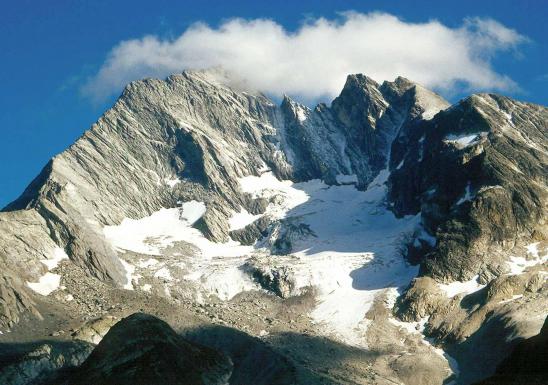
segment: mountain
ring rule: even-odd
[[[109,330],[139,329],[120,320],[144,311],[165,320],[184,338],[223,353],[235,365],[228,383],[404,383],[409,384],[472,383],[490,375],[520,339],[538,334],[547,315],[546,269],[547,265],[546,186],[548,108],[492,94],[471,95],[452,106],[440,96],[402,77],[380,84],[364,75],[349,75],[340,95],[330,105],[320,104],[312,109],[285,96],[279,106],[263,95],[243,88],[221,70],[186,71],[163,80],[147,79],[130,83],[115,104],[69,148],[52,159],[19,198],[0,211],[0,354],[7,369],[29,367],[36,342],[46,339],[72,344],[84,340],[111,355],[117,348],[131,352],[131,336],[100,341]],[[28,383],[69,369],[83,373],[98,362],[93,353],[83,364],[81,355],[70,364],[47,364],[18,383]],[[190,360],[200,360],[201,351],[189,349]],[[128,374],[141,365],[138,357]]]

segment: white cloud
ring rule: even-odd
[[[84,87],[84,93],[99,100],[118,92],[130,81],[146,77],[162,77],[188,69],[200,69],[219,66],[245,80],[250,87],[274,95],[286,93],[308,100],[331,98],[339,93],[348,73],[364,73],[378,81],[391,80],[400,75],[449,94],[459,85],[472,89],[506,90],[515,88],[514,82],[508,77],[498,73],[492,68],[491,61],[497,52],[514,49],[527,38],[492,19],[471,18],[465,20],[459,28],[450,28],[437,21],[410,23],[386,13],[364,13],[346,12],[337,21],[323,18],[309,20],[296,31],[290,32],[272,20],[262,19],[249,20],[231,19],[215,29],[203,23],[194,24],[174,40],[162,40],[154,36],[148,36],[138,39],[123,41],[113,48],[99,71]]]

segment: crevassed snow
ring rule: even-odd
[[[40,278],[38,282],[27,282],[28,287],[39,294],[46,296],[57,289],[59,287],[61,276],[53,273],[48,272]]]
[[[485,287],[486,285],[479,284],[478,280],[479,276],[477,275],[471,279],[467,281],[462,282],[458,281],[450,282],[452,283],[446,284],[438,283],[438,286],[446,293],[449,298],[455,297],[456,295],[463,294],[467,295],[475,292]]]
[[[229,221],[230,231],[241,229],[252,223],[262,215],[260,214],[254,215],[250,213],[245,209],[241,208],[240,212],[233,214]]]
[[[298,259],[291,265],[296,277],[298,286],[312,285],[316,287],[318,294],[318,305],[311,313],[312,320],[327,334],[335,337],[349,344],[362,345],[362,338],[369,322],[363,318],[371,306],[376,296],[388,288],[401,287],[407,285],[418,272],[418,268],[409,266],[405,262],[396,252],[404,234],[413,231],[420,219],[418,215],[398,219],[382,204],[386,191],[385,182],[389,173],[384,169],[365,191],[360,191],[351,185],[335,186],[328,186],[317,180],[291,185],[292,188],[305,192],[309,199],[285,213],[285,218],[296,218],[308,225],[315,236],[295,241],[293,247],[293,254]],[[300,196],[296,191],[287,195],[291,197]]]
[[[365,191],[359,191],[353,185],[329,186],[318,180],[295,184],[285,181],[279,181],[271,175],[265,176],[263,180],[253,177],[244,178],[241,182],[243,190],[259,196],[270,196],[277,195],[283,198],[267,208],[267,213],[282,218],[293,218],[308,226],[315,236],[298,240],[293,243],[293,258],[287,262],[294,274],[297,287],[315,286],[318,294],[318,304],[309,316],[328,335],[334,336],[346,343],[363,346],[363,337],[369,322],[364,318],[376,296],[388,288],[406,286],[418,272],[418,268],[407,265],[397,253],[403,234],[414,231],[420,220],[420,215],[398,219],[384,207],[383,200],[386,193],[385,183],[389,174],[387,170],[383,170]]]

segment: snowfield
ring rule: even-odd
[[[329,186],[319,180],[297,183],[278,180],[271,172],[265,172],[260,176],[248,176],[240,179],[241,190],[257,197],[272,198],[264,214],[273,218],[307,226],[310,232],[293,240],[291,257],[276,257],[276,268],[286,267],[293,275],[296,293],[309,287],[315,287],[318,303],[309,316],[324,334],[353,345],[364,346],[363,337],[368,325],[365,315],[378,295],[388,290],[402,290],[418,272],[418,268],[409,266],[398,253],[402,238],[407,234],[417,230],[419,223],[419,215],[398,219],[384,207],[388,171],[382,171],[365,192],[357,190],[353,184]],[[254,246],[243,246],[233,240],[223,244],[211,242],[191,225],[205,213],[206,207],[202,202],[191,201],[183,204],[180,208],[162,209],[148,217],[136,220],[124,219],[120,225],[104,227],[104,234],[117,250],[128,250],[152,256],[160,256],[167,247],[181,241],[194,245],[200,253],[177,263],[184,263],[188,273],[183,276],[176,276],[167,263],[155,263],[156,259],[139,262],[155,270],[155,277],[164,279],[166,289],[181,282],[193,282],[200,286],[204,295],[215,295],[227,301],[240,292],[261,289],[241,268],[251,256],[261,258],[269,255],[268,244],[262,242]],[[250,215],[243,209],[228,220],[231,229],[243,228],[261,215]],[[138,277],[132,276],[133,266],[126,266],[129,280],[138,285]],[[354,182],[355,176],[340,177],[342,183]]]

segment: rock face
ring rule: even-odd
[[[51,376],[55,377],[58,370],[69,370],[81,364],[89,355],[93,348],[92,344],[81,343],[68,344],[50,343],[40,344],[29,352],[10,363],[4,365],[0,365],[0,383],[14,385],[40,384],[49,383]]]
[[[179,336],[164,322],[152,316],[136,313],[122,320],[114,326],[109,331],[82,365],[69,374],[66,380],[55,380],[59,384],[115,384],[119,385],[128,384],[153,384],[157,383],[174,384],[190,384],[219,385],[227,383],[232,371],[232,364],[228,357],[209,348],[195,344]]]
[[[519,342],[512,352],[498,367],[495,375],[476,384],[479,385],[487,385],[532,384],[546,384],[548,381],[548,376],[545,365],[548,354],[548,320],[546,320],[540,334]]]
[[[421,214],[425,232],[419,235],[409,244],[409,254],[415,262],[421,262],[421,273],[444,281],[466,281],[478,275],[483,283],[505,271],[504,264],[513,247],[546,239],[546,226],[548,143],[548,111],[544,107],[518,102],[497,95],[479,94],[465,99],[431,119],[404,126],[395,140],[392,149],[389,199],[397,215]]]
[[[350,277],[349,289],[378,292],[393,287],[392,280],[375,276],[375,269],[361,270],[364,263],[393,265],[392,254],[376,258],[374,250],[388,250],[382,242],[367,244],[374,251],[358,249],[350,242],[336,246],[319,238],[327,227],[312,228],[304,219],[314,212],[289,212],[321,192],[336,188],[344,195],[346,186],[363,195],[323,196],[332,205],[345,205],[344,199],[356,200],[348,207],[367,208],[367,215],[354,217],[352,226],[376,230],[369,223],[396,216],[415,229],[389,242],[402,244],[400,257],[420,266],[419,275],[381,317],[360,307],[354,324],[382,331],[393,357],[410,345],[389,342],[395,322],[414,323],[461,363],[461,383],[470,383],[492,373],[517,338],[537,334],[547,301],[545,274],[548,230],[546,225],[548,145],[547,134],[548,108],[490,94],[473,95],[453,105],[421,86],[403,78],[380,84],[364,75],[349,75],[340,95],[331,103],[309,108],[285,96],[279,106],[261,94],[231,86],[223,71],[186,71],[163,80],[148,79],[131,83],[112,107],[68,149],[53,158],[19,198],[0,211],[0,334],[27,319],[42,320],[52,303],[87,308],[96,306],[63,293],[62,281],[130,289],[173,300],[214,301],[194,293],[195,286],[217,289],[215,300],[228,300],[240,293],[255,290],[272,294],[281,301],[299,301],[337,290]],[[158,345],[169,350],[171,360],[187,370],[169,375],[190,376],[199,383],[223,383],[230,369],[224,356],[181,339],[160,321],[139,314],[116,324],[86,362],[70,375],[73,384],[93,378],[106,383],[106,372],[137,375],[140,365],[151,363],[168,371],[158,354]],[[342,267],[351,269],[346,276],[332,280],[322,264],[304,270],[295,265],[316,262],[293,255],[296,243],[317,241],[323,261],[329,261],[331,251],[348,256]],[[77,337],[95,344],[116,319],[109,317],[110,304],[99,303],[100,318],[75,332]],[[141,240],[144,247],[133,249],[124,243],[115,245],[106,234],[124,224],[127,234],[138,234],[144,222],[155,235]],[[267,370],[270,383],[293,383],[295,366],[277,358],[280,363]],[[389,372],[394,367],[379,352],[375,359],[375,375]],[[332,313],[327,302],[327,310],[313,313],[321,322],[299,326],[319,329]],[[408,380],[418,363],[407,357],[399,360]],[[210,344],[237,357],[234,340],[227,348],[212,340]],[[423,364],[429,363],[430,350],[415,346]],[[145,324],[152,332],[139,339],[131,333]],[[322,294],[306,282],[333,284]],[[448,377],[438,364],[429,366],[436,378]],[[252,367],[248,356],[238,358],[237,367]],[[130,357],[128,353],[142,344],[151,349]],[[128,358],[128,366],[114,358],[115,351]],[[249,256],[252,246],[266,250]],[[490,359],[478,367],[479,354]],[[290,368],[288,377],[280,374],[279,368]],[[377,312],[384,306],[372,297]],[[244,188],[242,181],[251,178],[251,185]],[[357,282],[362,273],[368,283]],[[309,202],[312,211],[322,207]],[[301,190],[288,188],[298,182]],[[215,263],[222,257],[230,264]],[[183,208],[190,203],[190,214]]]

